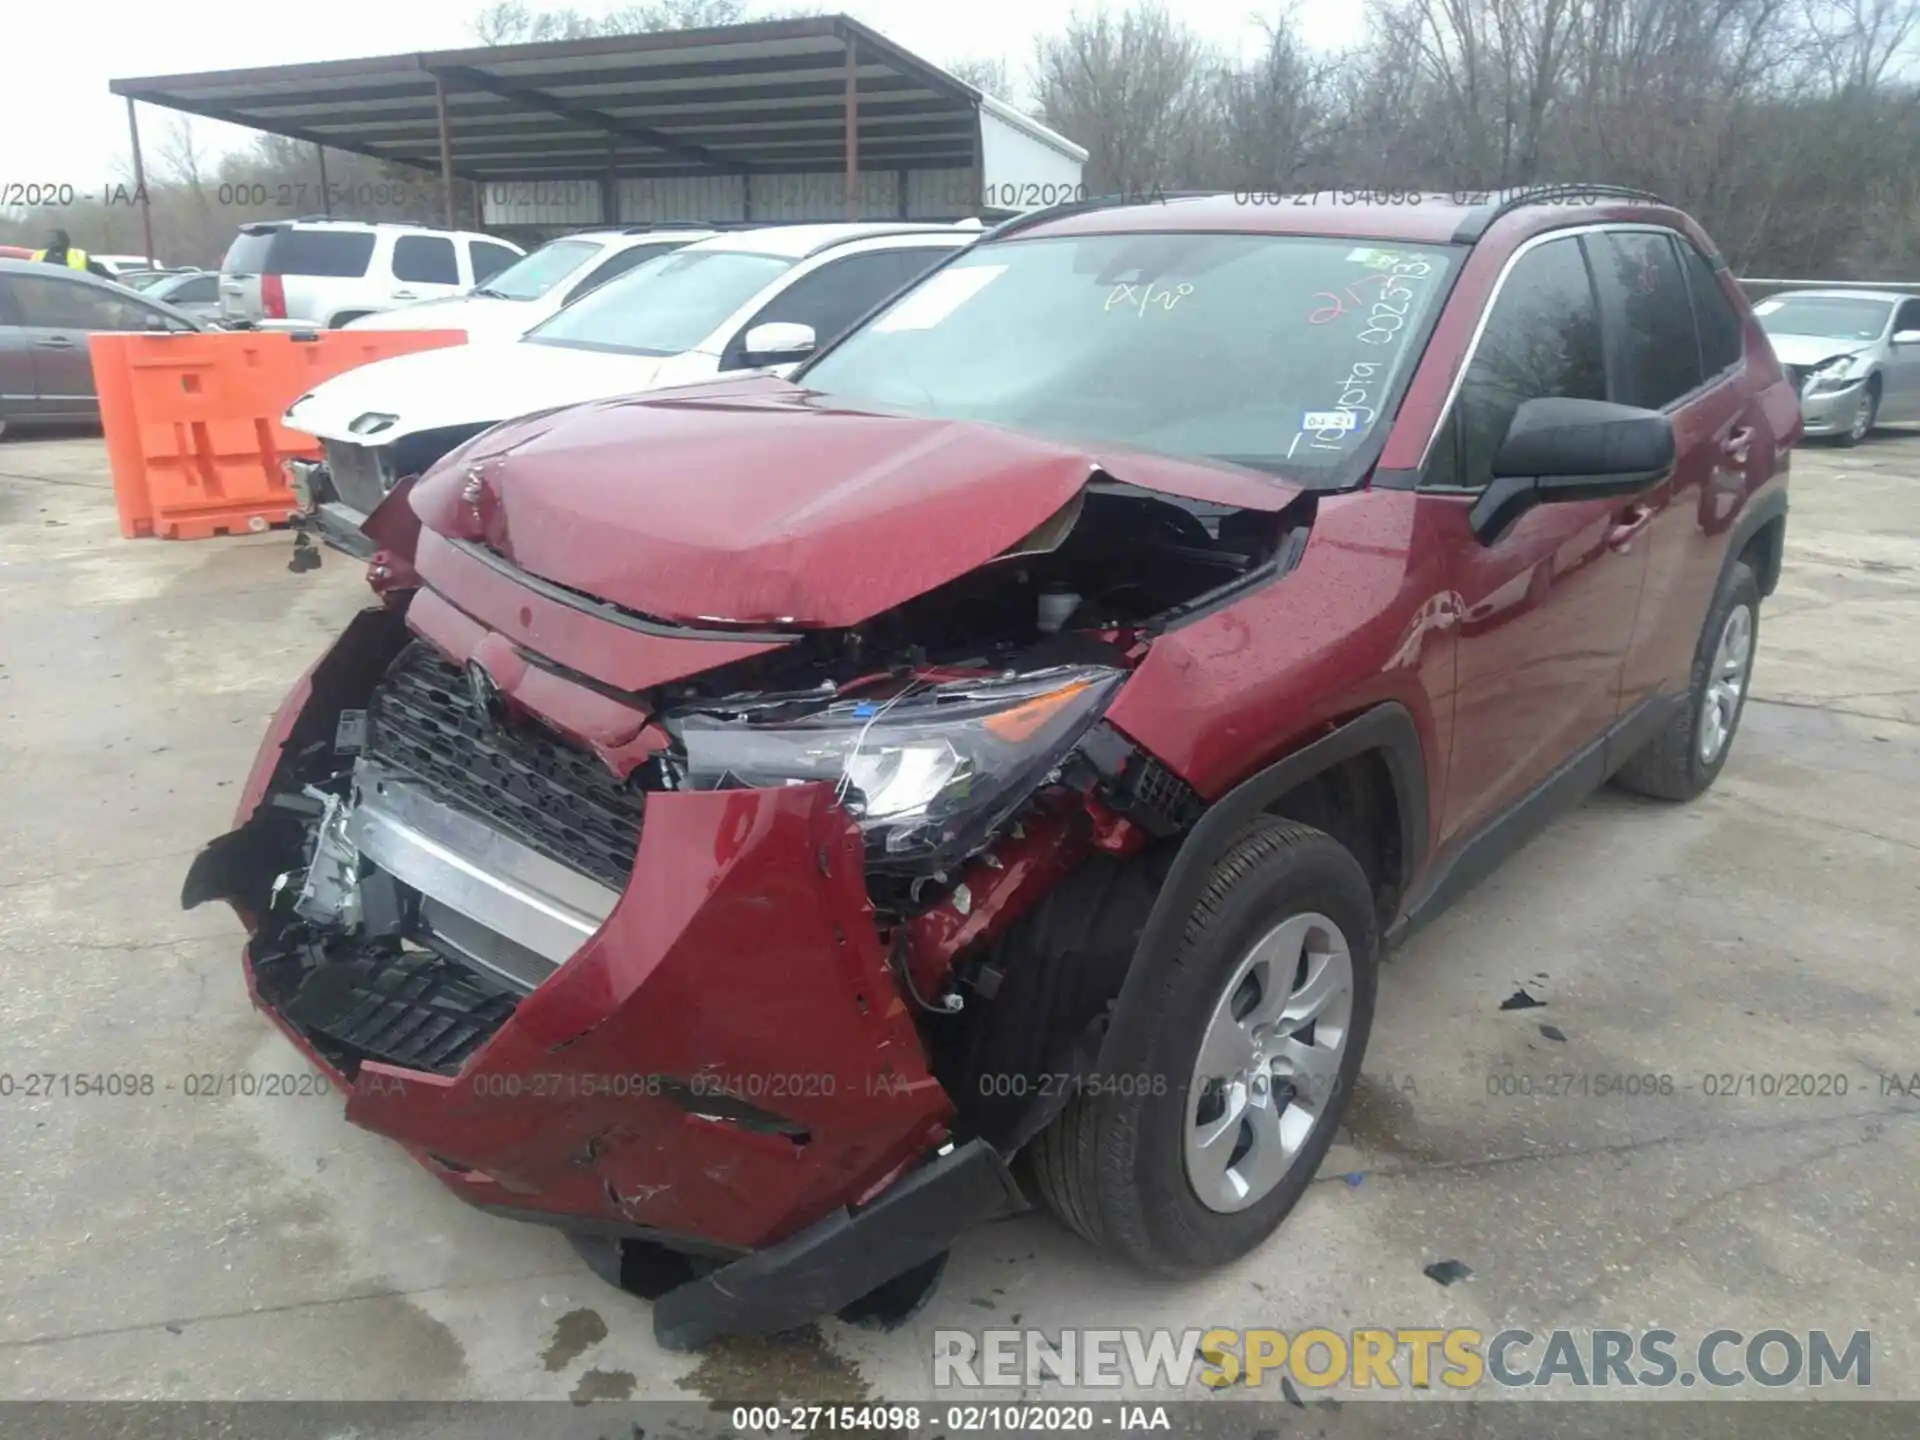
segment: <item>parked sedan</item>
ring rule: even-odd
[[[16,424],[98,421],[99,411],[87,339],[89,333],[108,331],[183,332],[208,330],[208,326],[183,310],[91,275],[34,262],[0,258],[0,435]]]
[[[1758,302],[1753,309],[1800,395],[1806,434],[1832,436],[1843,446],[1857,445],[1882,420],[1920,420],[1920,297],[1862,290],[1826,289],[1783,293]]]
[[[151,282],[135,287],[150,298],[164,302],[210,324],[220,319],[221,310],[218,287],[219,279],[217,272],[192,270],[163,275]]]

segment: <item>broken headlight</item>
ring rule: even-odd
[[[914,682],[887,698],[837,700],[796,720],[783,711],[685,714],[673,722],[686,751],[685,785],[693,789],[763,787],[817,781],[834,784],[837,799],[859,823],[866,837],[869,865],[931,873],[972,854],[1031,793],[1101,713],[1123,676],[1112,668],[1075,666],[987,679]]]

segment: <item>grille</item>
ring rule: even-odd
[[[406,1068],[450,1075],[509,1018],[515,1007],[514,998],[484,987],[465,969],[427,952],[378,953],[366,949],[350,957],[316,967],[282,1009],[286,1018],[338,1060],[368,1058]]]
[[[387,491],[381,460],[383,451],[376,448],[329,440],[322,443],[335,495],[361,514],[370,514],[383,500]]]
[[[553,859],[622,892],[630,878],[639,841],[643,796],[616,778],[591,754],[531,720],[496,728],[474,702],[462,671],[426,644],[416,641],[396,660],[369,704],[366,755],[415,779],[444,802],[484,820]]]

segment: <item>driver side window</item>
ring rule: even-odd
[[[1898,309],[1891,333],[1896,335],[1904,331],[1920,330],[1920,299],[1911,299],[1903,302]]]
[[[1606,400],[1607,384],[1599,318],[1592,282],[1578,240],[1570,237],[1538,246],[1519,258],[1500,288],[1448,418],[1436,436],[1421,488],[1477,492],[1491,480],[1493,459],[1521,403],[1532,398],[1559,397]]]

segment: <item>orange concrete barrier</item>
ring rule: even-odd
[[[312,437],[283,427],[280,416],[292,401],[325,379],[377,359],[465,342],[465,331],[231,332],[91,335],[90,352],[123,536],[195,539],[267,528],[285,521],[296,506],[282,467],[286,458],[319,458],[319,443]]]

